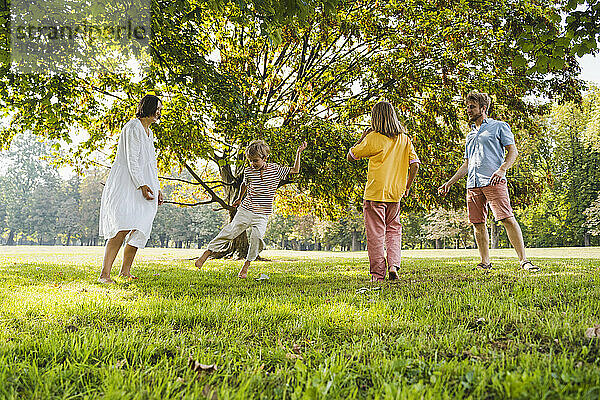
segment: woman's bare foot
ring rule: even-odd
[[[114,284],[115,282],[109,277],[99,277],[97,281],[102,284]]]
[[[119,277],[124,278],[130,280],[135,280],[139,278],[130,274],[128,275],[120,274]]]

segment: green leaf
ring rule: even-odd
[[[535,46],[535,43],[531,41],[528,41],[522,45],[522,50],[525,52],[529,52],[533,50]]]
[[[580,2],[579,0],[568,0],[567,5],[567,9],[573,10],[577,8],[577,7]]]
[[[522,55],[518,55],[516,56],[515,56],[512,62],[513,67],[517,67],[517,68],[521,67],[525,67],[527,61],[526,60]]]
[[[587,46],[588,50],[593,50],[597,48],[597,43],[595,39],[594,38],[590,38],[585,42],[586,44],[586,48]]]
[[[559,70],[563,68],[565,64],[565,60],[563,59],[552,59],[550,63],[550,68],[554,70]]]

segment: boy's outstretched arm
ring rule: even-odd
[[[295,163],[293,167],[289,172],[295,174],[299,173],[300,169],[300,160],[302,151],[306,150],[307,144],[305,140],[298,148],[295,160]]]

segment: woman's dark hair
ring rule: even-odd
[[[154,95],[148,94],[141,99],[139,104],[137,108],[136,115],[137,118],[143,118],[153,116],[156,112],[161,102],[159,98]]]

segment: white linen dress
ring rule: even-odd
[[[116,156],[102,193],[99,224],[99,232],[106,240],[114,237],[119,231],[135,230],[126,237],[124,242],[139,249],[144,248],[150,236],[153,221],[157,211],[158,201],[159,185],[156,155],[153,140],[152,130],[148,136],[140,120],[136,118],[126,123],[122,129],[119,137]],[[149,186],[153,193],[154,200],[148,200],[143,197],[140,187],[144,185]]]

